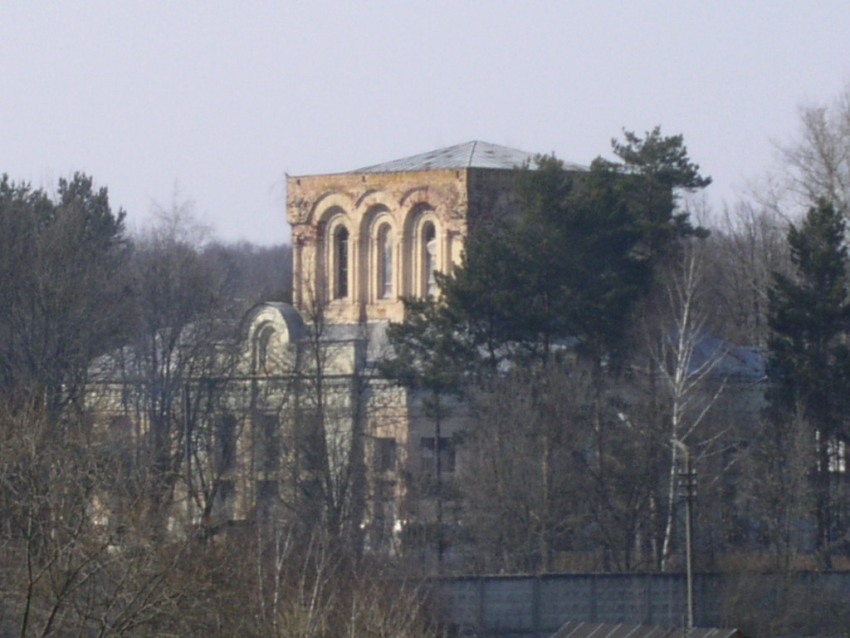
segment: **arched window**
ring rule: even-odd
[[[259,374],[268,372],[271,365],[270,354],[270,344],[275,332],[275,327],[269,324],[265,324],[256,332],[255,352],[256,370]]]
[[[334,253],[334,284],[333,295],[334,299],[343,299],[348,297],[349,291],[348,279],[349,269],[349,233],[346,227],[340,226],[334,233],[333,247]]]
[[[392,229],[389,224],[383,224],[379,230],[377,238],[378,275],[377,286],[377,296],[381,299],[390,299],[393,295],[393,262],[394,240]]]
[[[423,226],[422,233],[422,240],[423,288],[426,297],[434,297],[437,293],[437,285],[435,273],[438,267],[437,260],[437,246],[436,231],[434,223],[428,222]]]

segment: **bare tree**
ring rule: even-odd
[[[365,404],[368,379],[363,374],[368,338],[365,326],[332,327],[328,319],[328,304],[321,296],[308,291],[310,299],[305,309],[306,336],[300,344],[302,365],[298,372],[299,409],[295,417],[299,433],[297,442],[302,460],[302,476],[300,490],[307,504],[322,504],[316,520],[332,535],[354,548],[362,546],[362,524],[365,511],[366,481],[364,426],[366,421]]]
[[[0,299],[0,393],[7,398],[14,395],[41,396],[55,417],[69,404],[81,410],[89,362],[91,358],[115,345],[122,331],[122,261],[126,247],[123,231],[123,213],[111,211],[106,188],[95,189],[91,178],[77,173],[71,180],[60,180],[55,198],[24,184],[14,184],[5,175],[0,180]]]
[[[749,513],[763,533],[763,541],[771,559],[769,566],[786,574],[802,566],[798,559],[806,546],[805,522],[811,515],[813,496],[811,469],[815,464],[816,447],[811,439],[810,425],[805,422],[801,410],[786,418],[766,418],[760,421],[756,433],[758,443],[748,450],[745,457],[748,471],[744,475],[744,490],[748,497]]]
[[[64,419],[62,433],[57,436],[56,423],[41,407],[9,411],[6,405],[0,407],[0,508],[4,522],[0,531],[0,630],[4,635],[33,636],[74,635],[111,636],[145,634],[176,623],[175,606],[190,610],[187,593],[179,584],[185,564],[187,539],[152,547],[142,529],[131,524],[133,512],[138,512],[137,492],[131,488],[132,478],[121,473],[119,456],[114,453],[109,440],[97,435],[85,421]]]
[[[825,199],[846,215],[850,209],[850,88],[846,88],[831,104],[801,107],[800,112],[800,131],[796,139],[779,147],[780,157],[784,165],[784,173],[792,201],[801,212],[820,199]]]
[[[709,248],[704,259],[706,295],[713,310],[708,320],[708,327],[734,344],[766,348],[768,333],[768,293],[774,272],[788,272],[790,263],[785,236],[788,222],[772,209],[741,201],[733,209],[726,209],[706,242]]]
[[[213,270],[224,270],[227,274],[227,294],[240,309],[246,310],[260,301],[276,301],[291,302],[292,280],[292,250],[290,245],[259,246],[244,242],[232,244],[212,242],[203,247],[202,258]]]
[[[103,359],[103,363],[124,387],[121,408],[135,430],[137,467],[146,473],[150,512],[163,523],[176,512],[170,510],[177,486],[183,476],[191,477],[183,465],[191,460],[196,437],[204,434],[201,421],[209,422],[216,399],[229,390],[225,381],[232,376],[239,352],[233,322],[227,319],[231,306],[223,293],[226,283],[223,275],[209,268],[202,260],[196,243],[202,235],[202,229],[195,230],[185,208],[176,207],[172,213],[162,218],[159,224],[135,242],[131,265],[133,300],[132,338],[127,347],[118,350]],[[191,485],[184,485],[184,497],[190,490]]]
[[[719,432],[708,434],[699,431],[704,426],[710,411],[725,388],[723,380],[717,381],[716,368],[726,354],[724,346],[711,338],[706,331],[708,315],[704,302],[704,262],[702,242],[683,244],[676,266],[666,273],[666,280],[663,285],[668,321],[662,321],[658,330],[645,332],[653,337],[648,345],[653,369],[649,373],[658,377],[657,383],[652,384],[660,402],[660,417],[667,423],[664,440],[657,442],[671,453],[667,465],[666,512],[660,551],[660,566],[663,571],[668,569],[675,529],[674,525],[679,498],[680,451],[681,445],[693,447],[694,456],[707,453],[709,444],[721,437]]]
[[[279,636],[283,638],[334,638],[338,636],[357,636],[431,638],[444,635],[435,621],[427,589],[423,584],[408,580],[381,564],[367,561],[352,561],[352,556],[322,529],[300,538],[286,526],[279,526],[274,534],[269,527],[266,540],[275,542],[257,544],[257,559],[251,563],[256,569],[257,596],[256,603],[260,610],[254,635]]]
[[[552,569],[556,556],[575,555],[585,548],[581,545],[589,484],[583,477],[583,464],[575,461],[588,453],[590,425],[590,407],[585,397],[590,382],[579,368],[569,371],[554,365],[536,371],[520,369],[494,380],[489,388],[476,393],[464,443],[464,460],[458,482],[463,500],[465,530],[472,543],[471,551],[474,567],[479,570],[517,572]]]

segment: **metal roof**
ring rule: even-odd
[[[351,171],[353,173],[376,173],[420,171],[450,169],[482,168],[507,170],[521,167],[527,162],[533,165],[535,154],[507,147],[480,141],[473,141],[440,149]],[[565,163],[565,168],[578,170],[585,168],[575,164]]]
[[[681,628],[664,628],[646,625],[608,624],[591,623],[578,621],[569,621],[551,638],[677,638],[686,634],[692,638],[743,638],[742,634],[736,629],[702,628],[693,628],[687,633]]]
[[[700,370],[710,369],[712,377],[719,379],[726,379],[753,383],[765,381],[767,377],[767,354],[764,349],[756,347],[735,346],[715,337],[708,335],[703,335],[695,342],[690,362],[690,374],[699,374]]]

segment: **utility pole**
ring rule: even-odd
[[[442,461],[440,452],[441,430],[441,407],[439,398],[435,398],[434,437],[434,451],[436,490],[437,548],[437,568],[438,574],[441,574],[444,549],[443,534],[443,496],[442,473]]]
[[[691,458],[689,448],[681,441],[677,439],[672,439],[672,443],[682,451],[684,460],[684,470],[682,474],[686,489],[686,518],[685,522],[686,544],[687,612],[687,628],[689,636],[694,626],[694,603],[693,580],[693,526],[692,509],[695,483],[694,476],[691,466]]]
[[[190,415],[190,395],[189,382],[184,380],[183,389],[183,408],[184,430],[184,446],[187,496],[186,501],[186,511],[187,519],[191,525],[194,521],[192,475],[192,425]]]

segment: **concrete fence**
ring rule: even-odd
[[[437,583],[436,593],[449,621],[461,630],[461,635],[507,638],[547,638],[568,620],[604,623],[650,624],[668,627],[684,626],[687,608],[686,577],[681,574],[553,574],[537,576],[489,576],[443,579]],[[694,581],[695,625],[705,627],[737,626],[736,617],[754,606],[767,613],[781,609],[789,600],[846,601],[850,598],[850,573],[800,573],[788,578],[771,574],[697,574]]]

